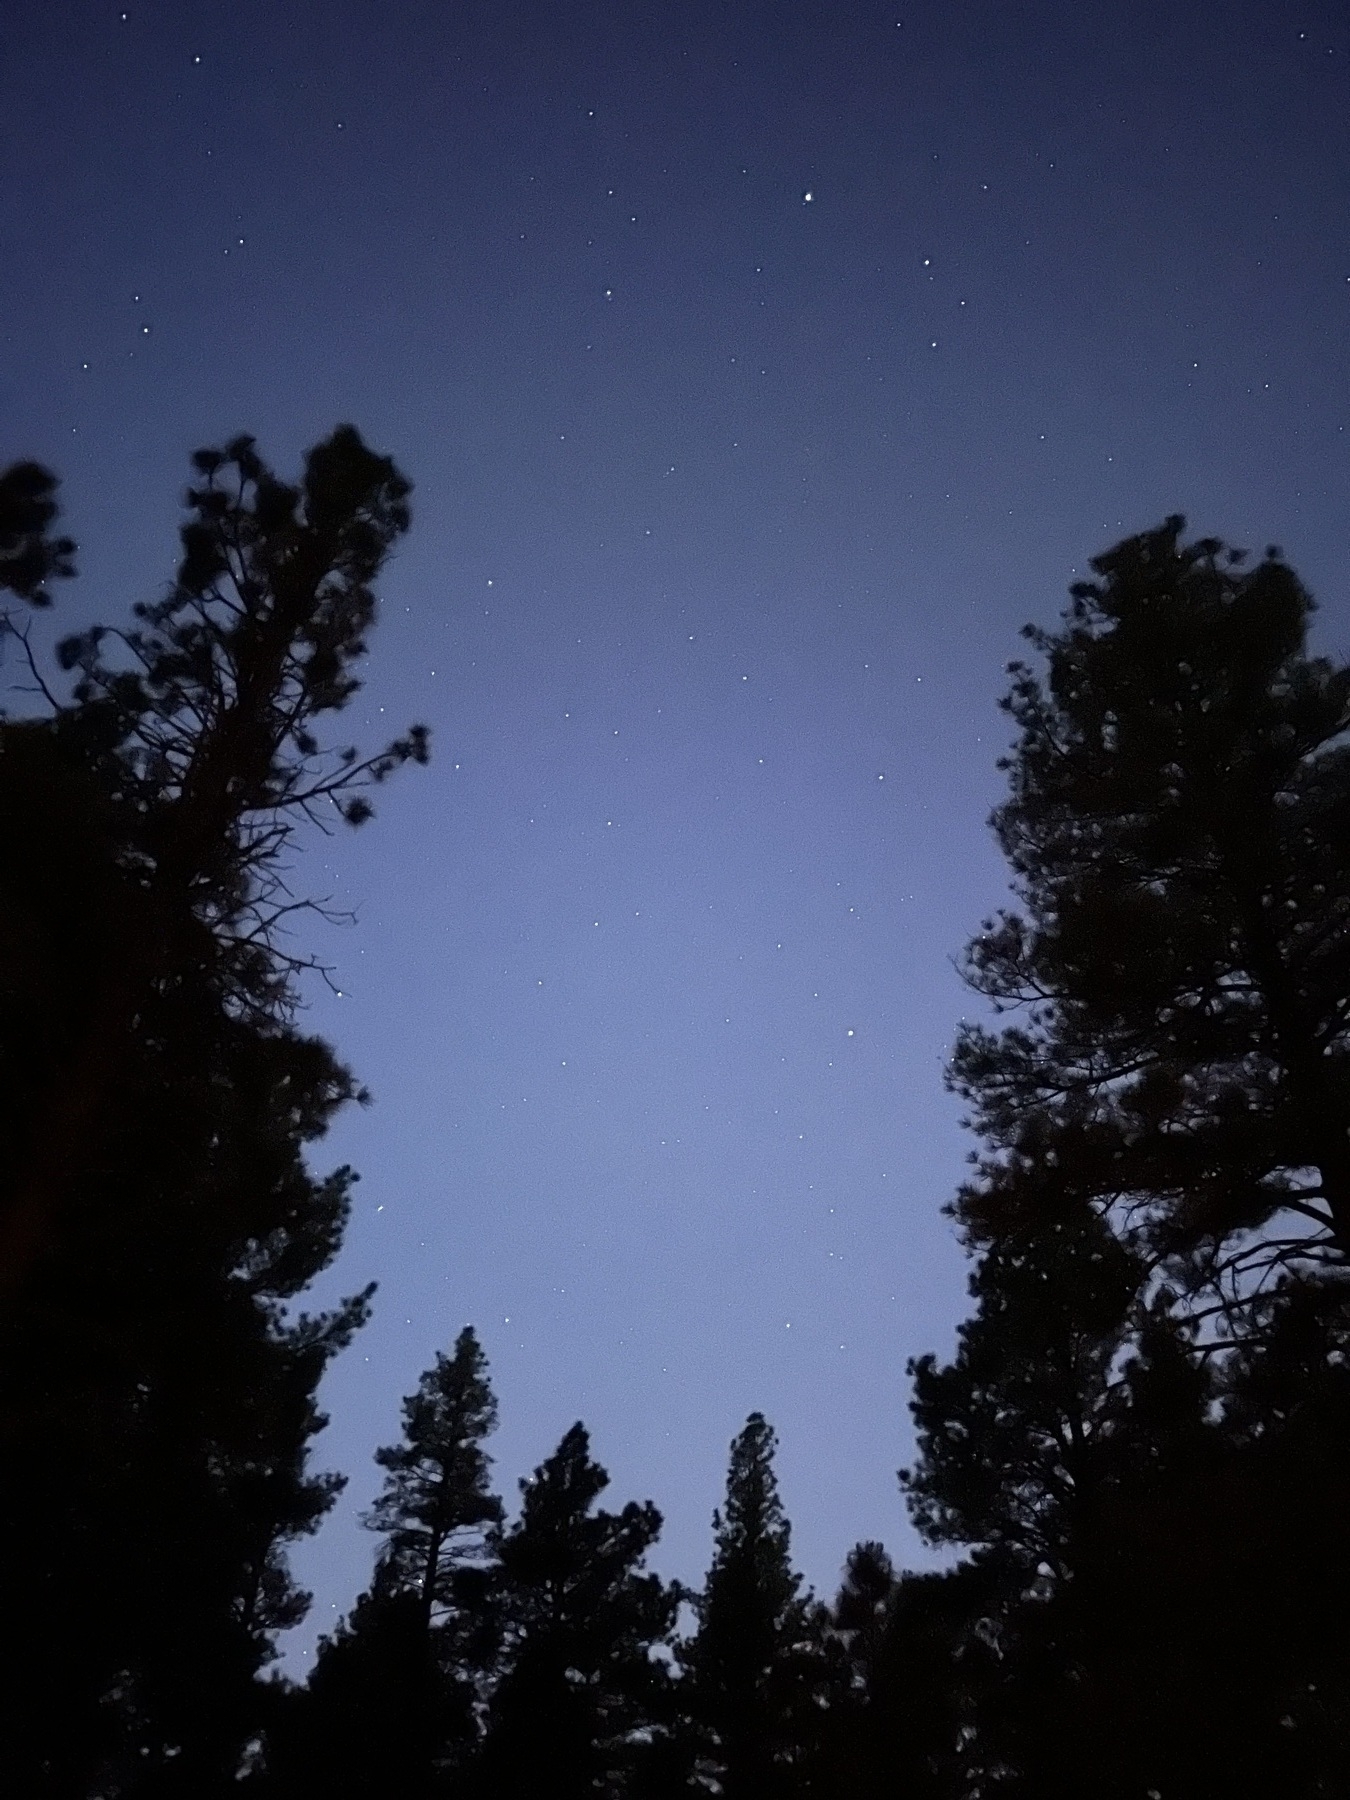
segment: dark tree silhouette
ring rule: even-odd
[[[306,1473],[308,1445],[323,1422],[314,1398],[325,1365],[365,1316],[367,1294],[310,1318],[290,1306],[337,1252],[349,1207],[350,1171],[314,1176],[304,1155],[356,1088],[325,1044],[298,1034],[290,1017],[292,958],[275,937],[287,910],[278,860],[296,820],[325,802],[360,808],[359,786],[424,751],[417,735],[364,762],[353,752],[325,765],[310,728],[350,694],[379,561],[406,522],[406,482],[347,428],[311,452],[302,489],[281,486],[242,439],[226,453],[201,453],[178,585],[126,635],[117,668],[103,661],[96,632],[65,650],[80,680],[49,717],[0,722],[0,1128],[8,1151],[0,1175],[5,1305],[0,1324],[0,1602],[22,1657],[4,1691],[0,1750],[13,1791],[37,1795],[207,1795],[229,1787],[259,1712],[255,1673],[307,1603],[286,1572],[286,1544],[317,1525],[340,1482]]]
[[[1049,1796],[1075,1793],[1089,1767],[1099,1792],[1137,1793],[1162,1726],[1145,1693],[1152,1673],[1147,1655],[1136,1667],[1117,1653],[1123,1637],[1140,1647],[1161,1623],[1158,1570],[1143,1548],[1143,1508],[1171,1505],[1174,1483],[1205,1462],[1212,1380],[1179,1327],[1161,1307],[1150,1313],[1137,1302],[1138,1262],[1091,1209],[993,1243],[971,1277],[977,1312],[959,1328],[956,1358],[944,1368],[928,1355],[911,1363],[918,1460],[901,1478],[916,1526],[929,1543],[973,1550],[964,1639],[974,1653],[967,1671],[951,1665],[965,1692],[956,1712],[973,1728],[962,1756],[969,1784],[999,1780],[1002,1791]]]
[[[415,1595],[428,1634],[440,1614],[454,1611],[458,1603],[457,1583],[464,1568],[481,1568],[488,1552],[491,1528],[502,1523],[502,1504],[489,1488],[490,1459],[482,1446],[497,1423],[497,1407],[488,1379],[486,1359],[472,1327],[464,1327],[449,1358],[441,1353],[403,1406],[404,1440],[376,1452],[376,1462],[388,1472],[385,1487],[364,1522],[387,1539],[380,1561],[380,1584],[388,1590]]]
[[[1065,1315],[1074,1271],[1061,1249],[1039,1258],[1049,1276],[1043,1293],[1019,1279],[1004,1311],[996,1278],[982,1281],[981,1314],[965,1329],[954,1366],[920,1371],[916,1407],[927,1464],[910,1484],[920,1524],[940,1540],[972,1546],[959,1657],[951,1666],[955,1717],[964,1724],[962,1795],[994,1790],[1035,1800],[1078,1795],[1090,1770],[1093,1792],[1128,1800],[1151,1789],[1209,1800],[1272,1794],[1334,1794],[1350,1715],[1340,1624],[1350,1597],[1345,1506],[1350,1499],[1344,1297],[1291,1283],[1264,1307],[1263,1333],[1222,1358],[1200,1358],[1163,1305],[1142,1316],[1128,1340],[1083,1316],[1096,1349],[1081,1358],[1082,1388],[1075,1402],[1055,1360],[1009,1313]]]
[[[494,1600],[500,1625],[502,1668],[489,1709],[487,1735],[472,1792],[486,1800],[532,1800],[545,1793],[553,1800],[612,1800],[642,1791],[646,1766],[657,1756],[670,1716],[668,1661],[659,1653],[671,1643],[679,1593],[642,1569],[645,1557],[660,1532],[661,1517],[652,1503],[629,1503],[618,1514],[594,1510],[609,1477],[590,1457],[588,1434],[578,1422],[565,1434],[557,1450],[522,1486],[521,1518],[501,1537]]]
[[[52,602],[46,584],[54,577],[69,577],[74,573],[73,558],[77,546],[71,538],[52,536],[50,530],[60,511],[55,496],[58,481],[53,474],[35,462],[17,462],[0,471],[0,590],[15,594],[33,606],[44,607]]]
[[[959,1800],[975,1791],[980,1776],[975,1725],[978,1706],[995,1666],[993,1647],[978,1627],[991,1611],[995,1585],[988,1569],[970,1562],[948,1573],[896,1574],[882,1546],[868,1543],[854,1548],[831,1615],[831,1630],[843,1647],[844,1676],[832,1696],[819,1777],[813,1790],[837,1800]]]
[[[426,759],[426,733],[417,727],[370,758],[350,747],[324,754],[314,731],[319,718],[350,700],[376,603],[372,582],[408,520],[408,484],[391,462],[370,452],[350,426],[310,450],[300,487],[280,483],[243,437],[223,451],[198,451],[178,578],[165,600],[136,608],[138,624],[129,631],[91,630],[62,644],[61,662],[78,673],[72,705],[57,708],[48,728],[69,762],[91,774],[117,814],[115,856],[140,912],[136,931],[92,987],[57,1081],[35,1105],[8,1162],[0,1202],[0,1280],[13,1293],[61,1234],[64,1210],[98,1160],[147,1006],[209,965],[213,988],[226,1008],[269,1020],[287,1011],[290,977],[301,964],[281,934],[285,922],[302,906],[285,884],[285,854],[299,825],[339,817],[358,824],[370,814],[365,790],[406,761]]]
[[[252,1723],[252,1681],[276,1630],[298,1622],[307,1602],[286,1574],[286,1542],[314,1528],[341,1482],[306,1473],[308,1444],[324,1422],[314,1397],[326,1364],[365,1316],[364,1294],[317,1318],[282,1310],[334,1256],[349,1208],[347,1171],[319,1179],[306,1168],[303,1152],[350,1089],[325,1046],[280,1029],[270,1035],[219,1014],[194,982],[148,1012],[133,1068],[124,1071],[124,1109],[70,1212],[61,1254],[48,1256],[0,1323],[0,1511],[6,1548],[0,1567],[5,1613],[26,1651],[6,1688],[3,1746],[16,1792],[62,1795],[119,1791],[136,1771],[135,1792],[207,1795],[228,1780]]]
[[[829,1711],[820,1742],[817,1790],[825,1795],[879,1796],[893,1773],[888,1712],[893,1696],[882,1693],[885,1648],[898,1582],[891,1558],[879,1542],[857,1544],[847,1558],[842,1584],[830,1614],[829,1627],[836,1653],[833,1688],[829,1696]]]
[[[1350,1260],[1350,933],[1350,673],[1306,651],[1311,600],[1274,550],[1250,573],[1214,539],[1185,546],[1177,518],[1098,557],[1057,633],[1027,632],[1048,663],[1044,679],[1017,663],[1006,707],[1020,729],[996,826],[1022,906],[989,922],[967,952],[971,984],[1020,1018],[1006,1029],[962,1028],[952,1072],[985,1150],[954,1208],[978,1261],[953,1363],[913,1363],[918,1460],[903,1478],[920,1532],[971,1554],[950,1579],[955,1794],[1026,1797],[1181,1795],[1193,1800],[1342,1791],[1347,1673],[1335,1623],[1345,1606],[1344,1275]]]
[[[918,1460],[900,1476],[916,1527],[929,1543],[988,1547],[1016,1568],[1018,1581],[1029,1586],[1074,1576],[1079,1541],[1088,1530],[1125,1394],[1118,1360],[1134,1339],[1139,1265],[1095,1214],[1085,1211],[992,1245],[977,1265],[969,1285],[978,1310],[959,1329],[954,1363],[940,1368],[931,1353],[910,1362]]]
[[[1345,1644],[1345,1621],[1350,1612],[1350,1297],[1343,1281],[1286,1281],[1261,1313],[1261,1329],[1221,1366],[1222,1428],[1228,1455],[1216,1472],[1200,1471],[1181,1485],[1189,1520],[1161,1519],[1155,1537],[1170,1588],[1181,1591],[1189,1608],[1179,1635],[1202,1648],[1197,1658],[1209,1680],[1204,1700],[1215,1726],[1204,1737],[1219,1749],[1220,1780],[1228,1776],[1227,1793],[1264,1791],[1323,1797],[1343,1793],[1350,1762],[1350,1663]],[[1207,1543],[1200,1574],[1214,1571],[1210,1582],[1198,1581],[1193,1550]]]
[[[1238,1326],[1243,1296],[1275,1267],[1344,1267],[1350,1254],[1350,671],[1306,651],[1311,598],[1274,551],[1249,572],[1216,539],[1184,544],[1178,516],[1094,559],[1095,580],[1077,585],[1061,631],[1026,633],[1048,662],[1044,679],[1018,663],[1006,706],[1021,735],[1007,764],[1012,792],[993,820],[1015,878],[1022,908],[989,921],[968,949],[968,975],[976,990],[1023,1015],[1010,1029],[962,1028],[952,1077],[989,1149],[956,1209],[976,1241],[1071,1201],[1088,1200],[1172,1266],[1172,1280],[1220,1305]]]
[[[263,1738],[263,1770],[246,1791],[259,1793],[267,1800],[381,1800],[389,1794],[412,1800],[443,1792],[448,1750],[461,1742],[465,1719],[456,1694],[444,1682],[431,1651],[418,1597],[411,1591],[389,1591],[377,1585],[358,1598],[349,1617],[320,1642],[308,1683],[301,1689],[276,1689],[270,1694]]]
[[[815,1742],[830,1674],[824,1646],[825,1614],[801,1593],[801,1578],[790,1562],[790,1526],[780,1499],[773,1463],[777,1438],[762,1414],[752,1413],[732,1445],[724,1504],[714,1517],[715,1551],[702,1593],[695,1598],[698,1630],[680,1652],[685,1669],[686,1704],[703,1735],[699,1773],[730,1800],[770,1800],[804,1791],[814,1759]]]
[[[403,1405],[404,1441],[376,1452],[376,1460],[388,1472],[385,1487],[364,1522],[384,1537],[372,1586],[333,1637],[323,1639],[307,1688],[284,1697],[267,1737],[268,1792],[280,1795],[375,1800],[391,1791],[411,1797],[436,1792],[473,1752],[497,1645],[486,1595],[493,1571],[489,1556],[502,1518],[502,1503],[490,1490],[485,1440],[495,1428],[497,1412],[483,1352],[471,1327],[463,1329],[450,1356],[440,1354]]]

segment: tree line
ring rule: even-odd
[[[341,1248],[354,1172],[313,1173],[311,1150],[360,1084],[296,1014],[309,898],[292,885],[302,835],[365,823],[376,787],[429,752],[420,726],[371,751],[331,735],[359,683],[382,565],[410,523],[408,480],[347,426],[312,448],[295,483],[278,479],[247,437],[195,456],[175,581],[126,625],[67,636],[47,669],[29,627],[75,568],[51,473],[29,462],[0,471],[3,640],[27,697],[0,721],[0,1591],[11,1651],[0,1685],[0,1761],[8,1791],[40,1800],[187,1800],[240,1792],[265,1800],[524,1800],[529,1797],[924,1800],[1201,1800],[1350,1793],[1350,668],[1308,649],[1312,599],[1277,549],[1254,561],[1171,518],[1099,555],[1056,628],[1027,630],[1034,659],[1010,665],[1008,796],[991,821],[1009,865],[1013,900],[971,939],[963,966],[987,1016],[960,1029],[950,1070],[977,1147],[950,1211],[971,1259],[970,1306],[951,1357],[911,1363],[915,1456],[900,1478],[912,1519],[940,1566],[898,1572],[880,1544],[856,1546],[832,1601],[804,1590],[774,1474],[774,1431],[755,1413],[734,1441],[707,1579],[691,1590],[646,1567],[662,1521],[651,1502],[603,1507],[607,1478],[578,1422],[522,1487],[508,1523],[485,1449],[497,1415],[482,1346],[467,1327],[410,1395],[368,1524],[379,1541],[370,1582],[299,1686],[275,1672],[276,1638],[306,1614],[288,1548],[320,1525],[343,1482],[310,1466],[322,1374],[368,1316],[373,1288],[312,1314],[302,1296]]]

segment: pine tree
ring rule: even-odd
[[[779,1495],[774,1467],[776,1436],[762,1414],[752,1413],[732,1444],[724,1505],[714,1516],[715,1553],[701,1594],[695,1600],[698,1630],[682,1651],[689,1707],[705,1738],[700,1773],[730,1800],[770,1800],[804,1791],[814,1756],[829,1671],[824,1649],[825,1613],[801,1592],[801,1580],[790,1559],[790,1526]]]
[[[440,1354],[403,1405],[404,1440],[376,1451],[376,1462],[388,1472],[385,1487],[364,1522],[385,1537],[378,1582],[383,1590],[415,1594],[428,1634],[439,1617],[457,1606],[457,1581],[465,1567],[482,1567],[493,1527],[502,1523],[502,1504],[489,1488],[490,1462],[482,1444],[497,1426],[497,1406],[488,1380],[486,1359],[472,1327],[463,1328],[450,1357]]]
[[[1306,650],[1312,600],[1274,550],[1250,572],[1215,539],[1186,545],[1179,517],[1098,557],[1057,632],[1027,631],[1047,670],[1012,665],[1010,796],[994,817],[1021,906],[988,922],[967,953],[971,985],[1019,1019],[1007,1028],[963,1027],[952,1072],[986,1148],[954,1208],[977,1253],[976,1312],[948,1369],[922,1358],[915,1371],[921,1459],[908,1480],[918,1523],[934,1539],[973,1546],[971,1569],[993,1583],[968,1627],[994,1661],[971,1688],[974,1782],[1039,1797],[1079,1792],[1086,1765],[1100,1794],[1334,1792],[1346,1675],[1326,1637],[1345,1557],[1345,1460],[1318,1454],[1295,1420],[1335,1416],[1339,1278],[1350,1258],[1350,755],[1350,671]],[[1291,1320],[1318,1319],[1320,1351],[1289,1356]]]
[[[1191,1799],[1337,1791],[1330,1745],[1344,1728],[1344,1669],[1325,1638],[1342,1593],[1344,1460],[1315,1458],[1300,1470],[1303,1516],[1274,1469],[1297,1468],[1312,1439],[1289,1423],[1321,1402],[1337,1417],[1335,1282],[1350,1256],[1349,1070],[1350,842],[1350,672],[1306,652],[1311,600],[1274,550],[1250,573],[1214,539],[1184,546],[1179,517],[1098,557],[1057,633],[1027,630],[1048,665],[1044,678],[1016,663],[1006,708],[1020,730],[995,828],[1011,865],[1021,910],[990,919],[967,953],[971,985],[1018,1020],[1004,1030],[963,1026],[951,1075],[985,1147],[954,1208],[978,1261],[953,1363],[913,1363],[919,1459],[903,1478],[916,1524],[930,1541],[970,1552],[949,1579],[957,1793],[1035,1797],[1184,1795]],[[1288,1541],[1315,1543],[1327,1593],[1317,1597]],[[1287,1325],[1304,1314],[1323,1322],[1291,1360]]]
[[[6,1685],[3,1748],[16,1792],[65,1796],[108,1789],[205,1795],[228,1780],[253,1723],[253,1674],[270,1656],[272,1634],[298,1622],[308,1601],[286,1572],[287,1543],[316,1527],[342,1483],[307,1472],[308,1445],[325,1422],[314,1397],[327,1364],[366,1316],[365,1293],[315,1318],[282,1310],[333,1257],[350,1207],[348,1171],[316,1178],[304,1155],[350,1087],[323,1044],[221,1018],[191,982],[146,1019],[156,1030],[125,1074],[125,1110],[70,1220],[78,1229],[7,1309],[0,1327],[0,1511],[7,1548],[0,1565],[5,1612],[26,1646],[15,1678]]]
[[[104,659],[100,632],[66,646],[75,692],[43,717],[0,721],[0,1130],[8,1150],[0,1181],[4,1310],[0,1330],[0,1604],[24,1653],[4,1695],[0,1756],[16,1793],[205,1796],[230,1786],[260,1707],[255,1679],[276,1631],[298,1621],[308,1602],[286,1572],[287,1543],[315,1527],[341,1482],[307,1473],[308,1446],[324,1422],[314,1397],[325,1366],[364,1318],[368,1293],[312,1318],[291,1306],[337,1252],[350,1205],[351,1171],[315,1176],[305,1155],[357,1088],[325,1044],[297,1032],[291,1016],[296,959],[277,935],[289,911],[279,859],[298,822],[326,802],[361,817],[361,786],[424,752],[417,734],[364,761],[352,750],[324,760],[312,724],[351,695],[380,561],[407,522],[406,482],[347,428],[311,452],[301,488],[279,484],[246,441],[199,455],[178,583]]]
[[[487,1599],[492,1547],[502,1519],[502,1503],[489,1489],[490,1458],[483,1447],[498,1418],[484,1355],[472,1326],[463,1328],[449,1357],[441,1352],[403,1404],[404,1440],[375,1452],[387,1482],[363,1522],[384,1536],[373,1583],[335,1634],[322,1640],[309,1684],[280,1707],[267,1741],[268,1792],[293,1798],[376,1800],[392,1790],[408,1799],[437,1791],[473,1751],[495,1648]]]
[[[502,1670],[489,1710],[487,1735],[473,1792],[484,1800],[532,1800],[545,1793],[553,1800],[615,1800],[638,1791],[646,1765],[657,1752],[670,1712],[668,1667],[658,1653],[670,1643],[680,1594],[642,1567],[662,1523],[653,1504],[628,1503],[618,1514],[593,1509],[609,1477],[590,1457],[588,1434],[579,1422],[565,1434],[554,1454],[523,1483],[521,1517],[501,1538],[494,1598],[501,1630]]]
[[[967,953],[974,988],[1022,1018],[1003,1032],[964,1027],[952,1076],[989,1148],[957,1208],[976,1241],[1067,1204],[1090,1201],[1153,1255],[1170,1258],[1172,1281],[1220,1306],[1240,1329],[1242,1301],[1265,1270],[1344,1265],[1350,1257],[1350,928],[1350,670],[1306,651],[1312,599],[1274,551],[1247,573],[1216,539],[1184,544],[1178,516],[1094,559],[1095,580],[1077,584],[1061,631],[1026,633],[1048,662],[1044,678],[1018,663],[1006,706],[1020,734],[1007,766],[1012,792],[993,818],[1022,906],[987,922]]]
[[[300,826],[339,817],[358,825],[371,814],[365,789],[408,760],[426,760],[426,733],[419,727],[365,759],[351,746],[324,752],[315,733],[317,721],[350,701],[376,607],[373,580],[409,520],[408,484],[389,459],[373,455],[349,426],[310,450],[299,487],[277,481],[246,437],[193,458],[201,482],[190,490],[178,579],[164,601],[136,606],[137,625],[125,632],[96,627],[60,645],[62,667],[78,672],[70,705],[54,705],[47,729],[55,759],[98,785],[118,820],[112,851],[139,910],[136,930],[93,987],[55,1080],[12,1145],[0,1201],[0,1281],[16,1292],[62,1235],[64,1212],[89,1177],[124,1099],[123,1082],[150,1006],[206,971],[220,1006],[266,1023],[288,1015],[293,974],[312,962],[289,951],[283,928],[304,905],[286,887],[285,858]],[[46,835],[59,836],[64,821],[54,817]],[[4,725],[5,736],[34,727]]]

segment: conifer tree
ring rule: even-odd
[[[824,1649],[825,1615],[801,1590],[801,1579],[790,1558],[790,1525],[780,1499],[774,1467],[776,1436],[762,1414],[755,1412],[732,1443],[724,1504],[714,1516],[715,1549],[703,1590],[696,1600],[697,1632],[681,1652],[686,1674],[687,1704],[703,1734],[700,1774],[730,1800],[772,1800],[804,1791],[812,1763],[829,1672]]]
[[[912,1363],[918,1463],[902,1476],[916,1524],[931,1543],[963,1545],[971,1559],[954,1574],[967,1603],[949,1673],[961,1731],[956,1792],[1070,1800],[1090,1780],[1097,1796],[1320,1794],[1338,1762],[1328,1746],[1345,1725],[1345,1671],[1324,1653],[1346,1590],[1345,1485],[1312,1447],[1344,1403],[1336,1351],[1339,1283],[1291,1272],[1242,1304],[1242,1338],[1236,1351],[1205,1337],[1158,1279],[1149,1233],[1134,1233],[1077,1186],[1049,1131],[1035,1189],[1039,1202],[979,1214],[973,1316],[959,1329],[957,1357],[943,1369],[929,1356]],[[1003,1197],[1028,1194],[1010,1156]],[[1214,1132],[1217,1157],[1229,1140]]]
[[[1322,1461],[1302,1486],[1304,1520],[1272,1469],[1295,1466],[1309,1441],[1289,1424],[1332,1391],[1311,1360],[1285,1360],[1291,1318],[1333,1319],[1350,1246],[1344,1214],[1350,1195],[1349,939],[1350,671],[1307,652],[1311,599],[1274,550],[1252,571],[1214,539],[1186,545],[1176,517],[1098,557],[1057,632],[1027,631],[1047,670],[1012,665],[1010,797],[994,818],[1021,905],[987,923],[967,953],[971,985],[1017,1019],[1003,1030],[963,1026],[952,1071],[985,1148],[954,1209],[979,1260],[954,1362],[913,1364],[919,1459],[905,1477],[915,1521],[928,1539],[967,1547],[965,1646],[986,1649],[977,1680],[963,1679],[965,1790],[1066,1797],[1081,1791],[1086,1769],[1099,1795],[1320,1792],[1334,1760],[1304,1751],[1346,1713],[1333,1704],[1301,1738],[1293,1692],[1327,1689],[1312,1637],[1294,1618],[1327,1615],[1282,1546],[1312,1541],[1331,1592],[1347,1546],[1323,1506],[1344,1480]],[[1246,1405],[1269,1392],[1278,1369],[1284,1398],[1242,1424]]]
[[[579,1422],[565,1434],[554,1454],[523,1482],[521,1517],[500,1537],[494,1599],[501,1632],[501,1672],[489,1709],[487,1734],[473,1792],[484,1800],[529,1800],[546,1793],[554,1800],[612,1800],[641,1791],[644,1769],[657,1752],[669,1718],[669,1676],[658,1652],[670,1642],[680,1595],[642,1567],[662,1523],[652,1503],[628,1503],[618,1514],[594,1509],[610,1478],[590,1457],[588,1434]]]
[[[312,961],[289,950],[283,927],[308,904],[285,885],[285,855],[301,826],[342,818],[359,825],[371,814],[366,789],[406,762],[426,760],[426,733],[418,726],[371,757],[348,746],[325,751],[315,733],[319,719],[351,700],[376,605],[372,582],[409,521],[408,484],[389,459],[374,455],[350,426],[310,450],[299,486],[279,482],[246,438],[195,455],[178,578],[163,601],[138,605],[131,630],[97,627],[64,641],[59,659],[77,677],[70,704],[55,703],[46,727],[54,759],[98,785],[118,821],[110,850],[139,910],[136,929],[90,991],[55,1081],[38,1097],[12,1143],[0,1203],[0,1280],[15,1292],[62,1235],[64,1214],[94,1167],[123,1102],[122,1078],[145,1031],[146,1010],[188,980],[205,978],[223,1008],[265,1022],[288,1016],[293,975]],[[60,836],[60,816],[48,822],[47,836]],[[5,724],[5,737],[34,727]]]
[[[388,1472],[385,1485],[364,1523],[385,1537],[377,1584],[384,1591],[414,1594],[427,1631],[458,1604],[457,1580],[465,1568],[482,1568],[494,1528],[502,1523],[502,1504],[489,1487],[490,1460],[483,1446],[497,1423],[497,1405],[488,1380],[486,1359],[472,1327],[466,1325],[457,1338],[452,1356],[440,1354],[403,1405],[404,1441],[376,1451],[376,1462]]]
[[[1350,1258],[1350,755],[1350,670],[1306,649],[1313,600],[1274,550],[1251,570],[1213,538],[1185,544],[1177,516],[1094,559],[1095,579],[1078,584],[1060,631],[1026,633],[1047,662],[1044,677],[1017,663],[1005,705],[1020,733],[1008,762],[1011,793],[994,818],[1021,906],[987,922],[967,953],[974,988],[1021,1017],[1004,1031],[963,1027],[952,1077],[988,1147],[957,1211],[977,1243],[1065,1204],[1091,1203],[1170,1268],[1173,1282],[1219,1306],[1238,1329],[1244,1297],[1277,1268],[1343,1267]]]
[[[385,1486],[363,1522],[383,1537],[372,1585],[334,1635],[322,1639],[309,1683],[280,1706],[268,1736],[269,1791],[292,1799],[377,1800],[392,1789],[408,1797],[433,1793],[473,1754],[495,1648],[487,1596],[502,1505],[489,1486],[491,1460],[483,1446],[496,1425],[497,1409],[483,1352],[472,1326],[463,1328],[450,1355],[440,1353],[403,1404],[404,1438],[376,1452],[376,1462],[387,1471]]]
[[[89,633],[64,648],[77,685],[45,715],[0,723],[0,1132],[8,1150],[0,1176],[0,1525],[0,1603],[24,1655],[5,1691],[0,1756],[16,1793],[207,1796],[229,1788],[259,1716],[255,1674],[308,1603],[286,1571],[287,1543],[315,1527],[341,1482],[307,1472],[308,1445],[324,1422],[314,1397],[326,1364],[364,1318],[368,1293],[313,1318],[290,1307],[337,1252],[350,1204],[350,1171],[315,1176],[305,1153],[357,1088],[326,1045],[294,1029],[294,957],[278,934],[290,908],[279,859],[297,823],[327,803],[361,818],[361,786],[424,752],[418,733],[371,759],[346,750],[325,761],[313,722],[351,696],[380,562],[407,522],[406,481],[347,427],[311,452],[300,487],[278,483],[245,440],[198,457],[178,582],[104,658],[107,633]]]

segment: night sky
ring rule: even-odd
[[[1052,624],[1087,557],[1171,512],[1255,551],[1277,541],[1321,600],[1320,646],[1349,652],[1350,17],[1343,5],[925,0],[925,4],[390,0],[7,0],[0,58],[0,461],[34,455],[59,471],[82,579],[61,589],[55,629],[123,617],[171,575],[187,452],[245,429],[288,475],[306,445],[347,419],[415,481],[415,528],[388,572],[366,687],[344,721],[369,745],[418,718],[433,727],[433,764],[386,789],[374,824],[313,848],[296,879],[359,916],[354,930],[306,928],[304,943],[334,963],[341,999],[315,985],[307,1022],[334,1041],[374,1094],[317,1152],[363,1172],[346,1252],[320,1298],[380,1280],[375,1320],[329,1378],[318,1462],[353,1474],[340,1508],[296,1563],[318,1598],[304,1644],[365,1581],[375,1543],[355,1523],[375,1488],[371,1449],[399,1436],[398,1400],[465,1321],[480,1329],[502,1405],[496,1472],[506,1495],[580,1415],[622,1500],[654,1497],[668,1520],[656,1565],[693,1581],[706,1565],[729,1439],[754,1407],[774,1422],[797,1560],[822,1592],[861,1536],[917,1561],[894,1477],[909,1452],[906,1357],[946,1349],[965,1306],[963,1259],[943,1214],[967,1152],[941,1072],[966,996],[953,960],[1006,887],[985,820],[1001,789],[1003,671],[1026,619]]]

